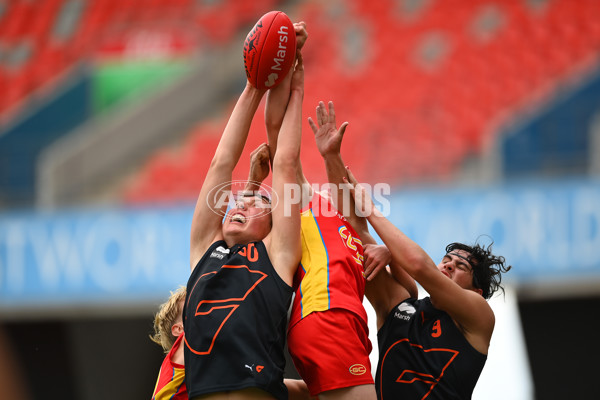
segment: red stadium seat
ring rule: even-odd
[[[247,29],[247,25],[254,22],[257,13],[277,6],[279,0],[263,0],[251,2],[227,0],[208,5],[191,0],[97,0],[83,3],[80,18],[74,24],[75,29],[66,40],[55,36],[56,24],[65,22],[60,18],[69,2],[65,0],[42,0],[34,2],[23,0],[5,2],[4,13],[0,17],[0,42],[9,47],[26,40],[31,42],[36,54],[32,55],[37,61],[47,63],[47,68],[35,67],[33,83],[42,85],[46,80],[45,76],[51,76],[68,66],[90,57],[95,49],[102,44],[102,40],[114,34],[119,34],[142,27],[147,30],[156,27],[177,28],[191,26],[196,22],[206,36],[203,40],[208,42],[212,39],[215,46],[220,45],[230,39],[240,28]],[[12,94],[3,96],[3,104],[13,99],[21,99],[22,85],[9,89]]]
[[[295,10],[295,19],[308,21],[310,38],[304,53],[307,73],[305,79],[305,116],[313,115],[317,100],[335,100],[339,123],[347,119],[350,123],[342,149],[345,160],[364,181],[398,183],[448,179],[457,173],[466,159],[480,152],[493,133],[492,127],[499,119],[516,112],[541,90],[555,84],[576,69],[577,65],[594,56],[600,47],[600,3],[594,0],[558,0],[547,2],[540,9],[521,1],[445,1],[408,4],[387,0],[377,1],[356,0],[337,4],[322,2],[302,2]],[[211,135],[198,131],[185,146],[194,149],[185,151],[181,162],[187,170],[203,176],[218,139],[218,133]],[[230,25],[219,25],[215,17],[219,11],[237,9],[241,14],[253,12],[255,4],[243,2],[234,4],[225,1],[205,8],[196,17],[197,22],[205,25],[215,40],[229,40]],[[323,183],[326,178],[308,126],[304,123],[302,158],[306,175],[312,181]],[[265,135],[256,121],[250,134],[251,142],[240,163],[242,180],[247,172],[247,154]],[[359,27],[364,37],[348,36],[346,29],[349,24]],[[361,50],[360,39],[369,44],[359,58],[353,53]],[[349,37],[360,42],[347,43]]]

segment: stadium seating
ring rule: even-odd
[[[0,115],[10,109],[16,112],[36,90],[44,86],[71,67],[88,60],[107,38],[126,34],[140,28],[159,27],[170,29],[187,26],[189,31],[197,31],[197,45],[217,46],[229,40],[243,26],[254,21],[258,13],[277,4],[277,0],[244,1],[230,0],[200,2],[189,0],[94,0],[83,2],[64,0],[42,0],[33,2],[28,0],[11,0],[0,3],[0,51],[2,58],[0,65],[0,82],[9,81],[10,85],[0,93]]]
[[[304,52],[306,67],[305,117],[311,116],[319,100],[335,100],[339,121],[350,120],[342,151],[346,161],[362,179],[368,182],[409,183],[448,180],[459,170],[464,159],[481,153],[494,134],[492,128],[499,119],[516,113],[522,105],[535,98],[533,94],[558,85],[598,52],[600,37],[600,6],[593,0],[578,1],[556,0],[537,4],[518,1],[475,1],[411,2],[413,9],[401,8],[400,2],[356,0],[348,2],[302,2],[296,11],[294,19],[308,21],[310,39]],[[322,183],[326,178],[309,129],[306,124],[302,155],[307,177]],[[211,157],[206,146],[198,147],[192,143],[210,139],[216,143],[220,130],[209,133],[199,127],[182,147],[195,150],[198,158]],[[127,201],[142,201],[133,187],[125,191]],[[249,137],[265,137],[260,124],[255,122]],[[206,163],[182,173],[203,174]],[[182,163],[175,157],[174,164]],[[172,186],[163,188],[168,193]]]
[[[584,65],[595,62],[600,44],[600,5],[596,0],[528,2],[514,0],[430,1],[410,2],[354,0],[322,2],[299,2],[291,14],[294,20],[308,21],[310,39],[305,49],[306,75],[305,117],[312,115],[318,100],[334,100],[340,121],[349,119],[350,125],[343,147],[344,158],[364,181],[385,181],[392,184],[447,180],[458,171],[465,157],[480,154],[493,138],[493,127],[501,119],[515,115],[524,104],[539,99],[540,93],[549,93]],[[0,95],[0,113],[26,103],[31,94],[72,66],[91,57],[106,38],[125,34],[140,27],[155,25],[174,27],[180,25],[197,27],[197,46],[208,48],[228,43],[242,26],[248,26],[265,10],[277,8],[278,0],[265,0],[250,2],[230,0],[197,2],[190,0],[94,0],[78,8],[67,0],[45,0],[37,2],[15,0],[6,2],[0,14],[0,37],[4,62],[0,66],[0,83],[4,89]],[[175,157],[153,155],[122,194],[125,202],[138,203],[157,200],[176,201],[195,197],[199,180],[185,178],[190,175],[203,176],[211,154],[226,120],[200,121]],[[309,130],[306,124],[302,156],[308,178],[323,183],[325,176]],[[253,125],[250,137],[257,144],[265,138],[259,120]],[[247,159],[242,159],[241,168],[247,168]]]

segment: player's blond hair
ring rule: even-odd
[[[161,346],[166,354],[168,353],[173,345],[177,337],[172,334],[172,327],[181,315],[182,311],[181,301],[185,299],[186,295],[186,286],[181,286],[176,290],[171,292],[169,299],[164,303],[159,306],[159,309],[154,318],[154,335],[150,335],[150,339]]]

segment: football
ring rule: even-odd
[[[262,16],[248,34],[244,43],[243,56],[246,75],[249,82],[258,89],[271,89],[281,82],[289,71],[295,59],[296,47],[296,37],[291,19],[282,11],[271,11]]]

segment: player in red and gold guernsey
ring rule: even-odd
[[[152,400],[186,400],[188,397],[185,382],[185,372],[183,360],[183,350],[182,341],[184,337],[182,333],[177,339],[172,348],[163,361],[155,387],[152,398]],[[180,356],[182,360],[177,363],[177,356]]]
[[[154,325],[155,334],[150,338],[155,342],[161,346],[167,354],[161,366],[153,393],[152,400],[187,400],[188,396],[185,383],[184,356],[182,343],[183,333],[182,312],[186,294],[186,288],[182,286],[177,290],[172,292],[168,300],[160,306],[159,310],[155,316]]]
[[[341,197],[335,192],[330,194],[313,191],[303,174],[301,167],[298,163],[297,180],[302,186],[303,209],[301,215],[302,259],[294,280],[295,298],[288,330],[288,347],[296,368],[308,386],[311,396],[317,396],[321,399],[353,399],[368,400],[376,398],[369,358],[371,344],[368,338],[367,316],[362,304],[365,288],[362,244],[349,222],[336,210],[343,209],[343,204],[337,204]],[[317,109],[317,122],[309,119],[320,153],[324,158],[329,180],[333,183],[342,183],[341,176],[337,182],[330,179],[331,172],[345,173],[339,150],[347,122],[337,129],[333,104],[327,109],[321,102]],[[278,134],[289,97],[289,78],[268,92],[265,113],[265,119],[270,148],[273,153],[277,146]],[[297,36],[297,48],[302,49],[307,36],[305,23],[294,24]]]
[[[365,285],[363,274],[363,254],[362,243],[353,228],[342,214],[335,208],[329,195],[314,191],[309,205],[302,210],[301,219],[303,254],[301,264],[295,277],[294,287],[298,289],[294,302],[290,319],[291,330],[298,322],[313,312],[334,309],[347,309],[366,322],[367,318],[362,302]]]
[[[362,303],[365,287],[362,243],[350,224],[332,205],[331,199],[315,191],[311,201],[301,215],[302,241],[302,260],[294,281],[295,294],[288,331],[288,347],[298,371],[307,384],[312,396],[317,395],[321,398],[351,398],[362,399],[374,392],[369,357],[371,344],[368,338],[367,316]]]

